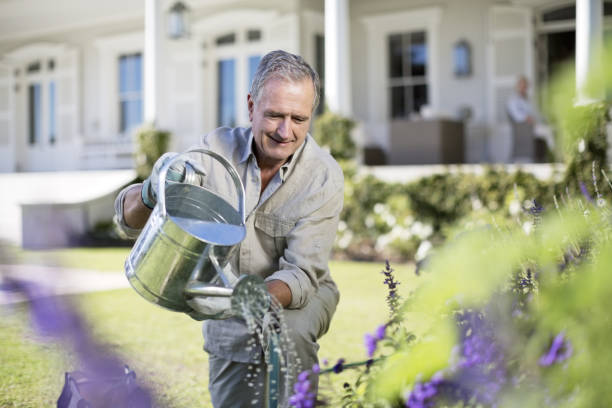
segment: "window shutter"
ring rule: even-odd
[[[0,159],[0,171],[13,171],[14,169],[14,107],[14,83],[12,73],[12,68],[8,65],[0,64]]]
[[[70,144],[76,142],[78,138],[79,103],[78,80],[78,72],[79,68],[78,53],[76,50],[68,50],[58,57],[56,79],[57,83],[56,104],[57,126],[56,124],[57,134],[56,138],[58,144]]]

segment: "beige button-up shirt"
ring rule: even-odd
[[[320,285],[326,284],[338,292],[329,272],[328,263],[343,202],[343,175],[341,169],[329,153],[320,148],[309,134],[301,146],[261,192],[261,175],[253,150],[253,136],[250,128],[220,128],[203,137],[200,146],[221,154],[234,165],[240,176],[245,189],[246,235],[240,246],[237,256],[231,260],[232,268],[237,275],[246,274],[258,275],[267,281],[276,279],[285,282],[291,290],[292,300],[288,308],[303,308]],[[258,357],[256,351],[247,352],[246,344],[249,335],[239,317],[220,321],[206,321],[204,327],[206,350],[225,358],[244,362],[255,361]],[[115,206],[117,211],[116,221],[126,234],[134,236],[139,232],[126,226],[122,214],[123,194],[129,187],[119,195]],[[215,184],[228,186],[230,182],[226,175],[209,174],[209,177],[217,177]]]

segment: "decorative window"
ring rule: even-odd
[[[48,128],[48,135],[50,144],[54,144],[56,141],[56,88],[55,81],[51,81],[49,84],[49,105]]]
[[[255,29],[249,29],[248,31],[247,29],[247,33],[246,37],[248,42],[253,42],[260,41],[262,35],[261,30]]]
[[[33,62],[27,65],[26,72],[29,74],[34,74],[40,72],[41,68],[40,60],[39,61]]]
[[[135,127],[141,124],[143,120],[142,65],[142,53],[121,55],[119,58],[119,98],[120,124],[119,129],[122,134],[128,133]]]
[[[224,59],[218,61],[218,116],[217,120],[219,126],[228,126],[233,127],[236,123],[235,85],[235,59]]]
[[[456,77],[468,77],[472,74],[471,61],[471,48],[468,42],[464,40],[459,40],[453,47],[453,65],[454,73]]]
[[[30,145],[38,144],[41,140],[42,126],[42,110],[41,87],[41,83],[31,83],[28,87],[28,98],[29,136],[28,141]]]
[[[389,80],[390,118],[408,118],[414,113],[419,113],[421,106],[428,104],[428,86],[427,79],[428,63],[427,40],[425,31],[416,31],[397,34],[388,35]]]
[[[217,46],[221,46],[233,44],[236,42],[236,37],[235,33],[230,33],[216,38],[215,42]]]

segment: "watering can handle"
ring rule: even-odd
[[[245,223],[245,194],[241,179],[233,165],[226,159],[222,156],[210,150],[202,148],[193,148],[177,155],[167,162],[160,171],[158,183],[158,204],[162,215],[166,216],[165,190],[166,186],[166,176],[170,167],[175,161],[188,153],[202,153],[210,156],[217,160],[229,172],[238,193],[238,208],[243,226]]]

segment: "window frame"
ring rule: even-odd
[[[57,75],[55,67],[56,56],[41,56],[43,57],[28,60],[23,64],[20,70],[23,74],[23,83],[26,95],[25,99],[26,107],[26,122],[25,127],[26,144],[29,148],[42,147],[48,145],[54,145],[57,140],[57,116],[58,112],[57,95]],[[32,96],[32,91],[33,87],[38,87],[37,106],[33,106]],[[48,61],[54,61],[52,66],[48,65]],[[31,117],[34,113],[37,117]],[[32,69],[35,65],[37,69]],[[50,88],[54,88],[53,93]]]
[[[427,105],[429,99],[427,74],[429,70],[429,54],[427,38],[427,34],[425,30],[409,30],[411,31],[394,32],[387,35],[387,61],[389,69],[387,75],[387,86],[388,92],[387,97],[389,102],[388,117],[391,120],[410,118],[414,113],[419,113],[419,111],[414,109],[415,103],[415,88],[420,86],[425,88],[426,96],[425,103],[420,106]],[[426,47],[425,56],[426,56],[424,75],[414,75],[411,71],[412,66],[411,61],[407,62],[403,51],[408,47],[408,53],[411,59],[412,51],[412,38],[421,33],[424,37],[424,43]],[[391,50],[391,45],[392,37],[400,36],[400,49],[402,53],[401,72],[402,70],[402,76],[393,76],[391,62],[392,57]],[[394,88],[403,88],[404,100],[404,108],[405,114],[394,116],[394,108],[392,105]]]
[[[117,94],[118,106],[119,131],[120,135],[124,136],[131,133],[135,128],[143,123],[144,117],[144,89],[143,91],[144,81],[143,53],[139,52],[131,53],[120,54],[117,60],[118,78],[118,90]],[[128,59],[136,57],[140,59],[140,90],[134,90],[122,91],[121,88],[122,75],[121,64],[124,57],[129,63]],[[129,127],[124,121],[123,102],[136,102],[140,100],[140,121]]]

